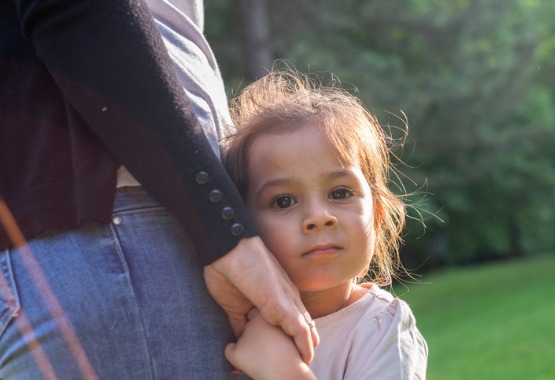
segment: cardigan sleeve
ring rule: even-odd
[[[25,36],[33,45],[39,58],[47,68],[64,96],[108,149],[138,180],[153,197],[170,210],[185,227],[205,263],[210,263],[231,250],[242,237],[257,235],[256,231],[237,191],[211,147],[192,110],[191,106],[175,76],[172,64],[144,1],[115,0],[13,0]]]

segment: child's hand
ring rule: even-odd
[[[264,380],[279,379],[317,379],[302,359],[292,339],[279,328],[268,323],[255,308],[249,315],[249,320],[242,335],[237,342],[229,344],[225,350],[225,356],[235,367],[241,370],[254,379]]]

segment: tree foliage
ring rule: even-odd
[[[319,0],[286,0],[278,2],[267,2],[271,49],[276,59],[285,59],[301,71],[331,72],[356,93],[384,125],[399,125],[398,116],[404,111],[409,121],[409,139],[401,156],[406,165],[399,165],[402,174],[413,180],[405,183],[427,226],[424,233],[417,214],[412,211],[404,251],[405,261],[418,265],[429,258],[428,264],[463,263],[493,256],[519,255],[551,250],[555,247],[554,227],[555,213],[555,152],[555,27],[551,21],[555,15],[555,4],[547,0],[419,0],[396,2],[373,0]],[[240,10],[232,7],[234,1],[216,0],[207,9],[207,30],[229,87],[235,90],[252,79],[244,74],[248,57],[242,49]]]

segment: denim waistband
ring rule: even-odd
[[[136,186],[130,187],[121,187],[116,190],[116,192],[113,209],[113,213],[119,213],[151,208],[163,208],[163,206],[149,195],[142,187]]]

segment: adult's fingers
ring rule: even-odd
[[[257,256],[267,258],[269,268],[264,272],[265,274],[259,280],[259,287],[251,294],[246,290],[247,296],[255,305],[266,320],[273,325],[280,326],[285,333],[293,338],[303,360],[307,364],[312,361],[314,353],[314,346],[319,343],[319,338],[315,328],[311,329],[308,324],[312,319],[301,300],[299,292],[295,285],[291,281],[281,266],[272,254],[262,245],[263,251]],[[278,288],[272,291],[272,287]]]
[[[280,297],[274,297],[267,303],[262,306],[259,306],[260,312],[269,323],[281,327],[286,334],[292,337],[299,351],[304,362],[308,364],[312,361],[314,353],[314,348],[319,342],[319,337],[315,327],[311,328],[308,323],[313,320],[301,301],[296,288],[288,288],[286,287]],[[285,305],[280,309],[280,305]],[[288,311],[288,307],[293,309]],[[280,310],[285,310],[284,312],[280,312]],[[290,301],[289,305],[286,301]]]
[[[248,312],[253,305],[257,307],[267,321],[273,325],[281,327],[286,334],[292,337],[303,359],[308,364],[313,358],[313,346],[318,340],[317,333],[309,328],[308,323],[311,320],[300,298],[299,292],[289,279],[275,258],[267,249],[259,237],[242,239],[236,247],[226,255],[210,265],[205,271],[205,278],[211,294],[227,313],[236,330],[241,327],[241,319],[245,320]]]
[[[213,298],[225,312],[227,316],[235,336],[238,337],[242,334],[247,320],[246,315],[253,307],[253,305],[228,278],[225,271],[219,270],[217,266],[213,265],[209,265],[204,268],[204,278],[209,292]]]

